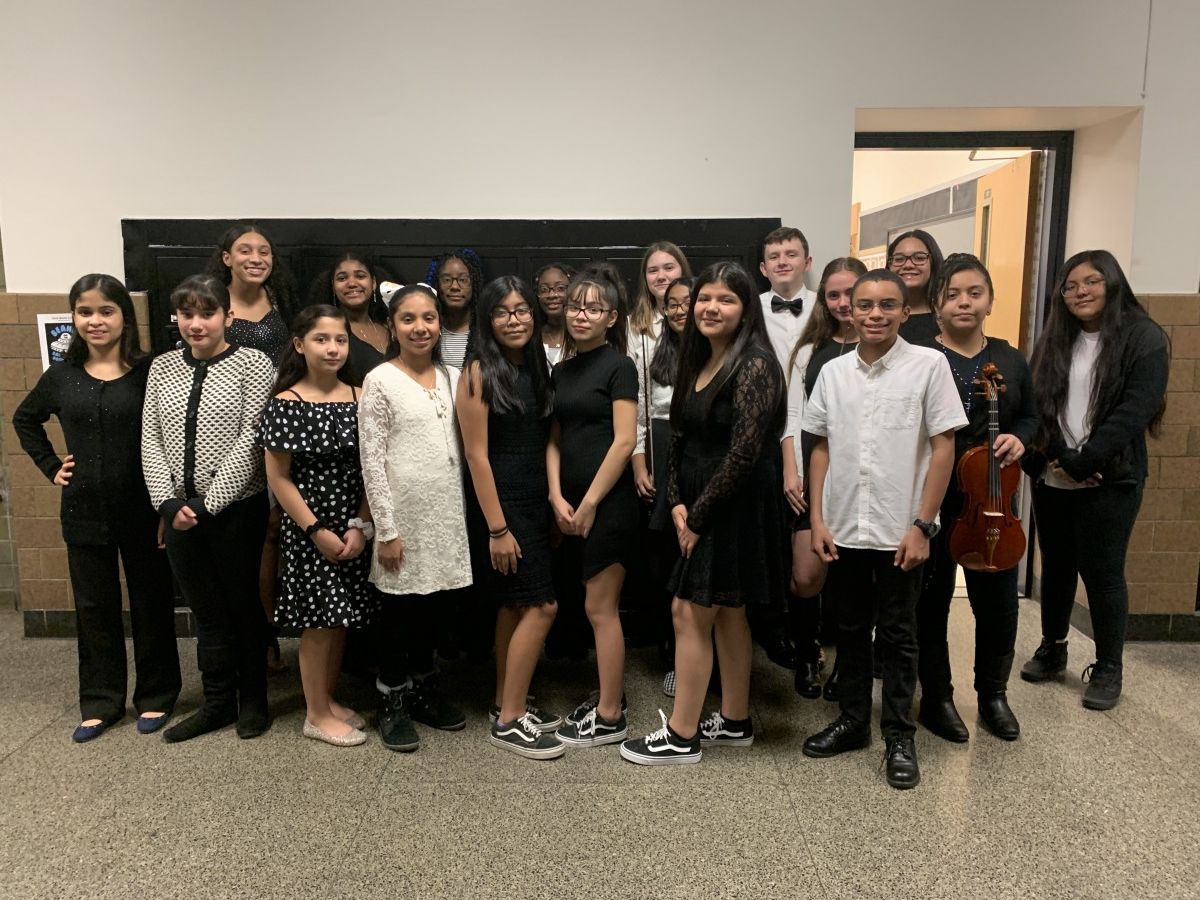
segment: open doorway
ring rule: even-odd
[[[856,142],[850,235],[851,251],[869,266],[883,266],[887,243],[900,232],[919,227],[935,237],[943,253],[970,252],[980,257],[992,274],[998,301],[988,331],[1029,353],[1039,332],[1046,286],[1064,255],[1072,133],[1064,132],[872,133],[856,134]]]

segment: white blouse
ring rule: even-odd
[[[651,335],[645,335],[629,327],[627,352],[637,368],[639,384],[637,416],[637,431],[634,455],[646,453],[646,442],[648,438],[648,419],[669,420],[673,388],[655,383],[649,371],[663,329],[664,321],[660,316],[654,324]]]

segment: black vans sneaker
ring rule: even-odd
[[[512,724],[503,724],[497,721],[492,724],[489,740],[494,744],[524,757],[534,759],[552,759],[563,755],[566,747],[554,734],[543,732],[534,721],[531,713],[527,713]]]
[[[670,728],[666,715],[659,709],[662,727],[642,738],[624,741],[620,748],[620,754],[625,760],[641,765],[668,765],[698,763],[702,757],[700,734],[689,740],[682,738]]]
[[[466,724],[465,712],[444,698],[440,692],[436,674],[431,674],[419,679],[414,678],[406,702],[412,719],[433,728],[450,731],[462,730]]]
[[[564,724],[569,725],[578,725],[587,715],[598,707],[599,696],[599,692],[595,692],[575,708],[564,720]],[[623,717],[627,711],[627,705],[626,698],[623,694],[621,702],[621,712]]]
[[[411,752],[419,749],[419,738],[407,709],[405,701],[408,693],[408,687],[390,689],[382,695],[377,721],[382,743],[389,749],[402,752]]]
[[[704,746],[721,745],[736,747],[747,747],[752,745],[754,740],[752,723],[750,719],[740,720],[726,720],[721,713],[718,709],[699,724],[699,739]]]
[[[527,700],[526,715],[530,717],[532,724],[542,731],[552,732],[565,723],[562,717],[533,705],[532,697]],[[495,723],[499,717],[501,709],[499,705],[492,704],[489,711],[489,721]]]
[[[626,716],[624,712],[614,721],[606,720],[598,714],[598,710],[594,706],[579,722],[573,723],[569,721],[557,730],[557,737],[565,744],[577,746],[595,746],[619,742],[626,738],[628,732]]]
[[[1087,685],[1082,701],[1083,707],[1094,710],[1109,710],[1116,706],[1120,698],[1122,690],[1122,666],[1108,661],[1098,661],[1086,667],[1081,677]]]

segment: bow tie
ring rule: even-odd
[[[771,301],[771,312],[777,313],[788,309],[794,316],[798,316],[802,313],[803,307],[803,299],[799,298],[789,301],[783,299],[777,295],[773,295]]]

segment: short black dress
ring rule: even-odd
[[[564,499],[575,508],[581,502],[614,440],[612,403],[618,400],[636,401],[638,394],[637,371],[633,360],[606,343],[598,348],[575,356],[556,365],[552,375],[555,394],[555,415],[560,427],[560,486]],[[631,465],[627,465],[620,477],[598,506],[593,526],[587,539],[567,538],[565,545],[578,541],[582,544],[582,580],[587,581],[614,563],[627,563],[636,541],[640,514]]]
[[[235,318],[226,329],[226,339],[229,344],[258,350],[266,354],[277,367],[290,339],[289,329],[277,307],[272,305],[268,313],[259,321],[251,321]]]
[[[789,562],[779,445],[786,417],[782,371],[768,350],[754,348],[722,384],[715,379],[701,391],[678,385],[677,390],[688,390],[682,409],[682,421],[672,440],[667,487],[672,507],[681,503],[688,509],[688,527],[700,536],[690,558],[678,560],[668,586],[674,595],[707,608],[782,605]]]
[[[550,538],[554,515],[549,504],[545,452],[550,426],[550,418],[541,415],[531,375],[523,367],[518,369],[516,387],[523,409],[498,413],[490,410],[488,420],[488,457],[506,524],[517,541],[522,554],[514,574],[502,574],[491,566],[488,526],[473,489],[468,490],[468,520],[475,574],[474,582],[485,596],[506,607],[517,608],[541,605],[554,600]]]
[[[291,479],[315,516],[341,536],[351,518],[358,517],[364,490],[358,449],[357,402],[318,403],[271,398],[258,425],[257,444],[265,449],[291,453]],[[280,532],[281,589],[276,608],[276,624],[301,628],[364,627],[379,608],[379,596],[368,580],[371,558],[370,545],[356,559],[331,563],[284,510]]]

